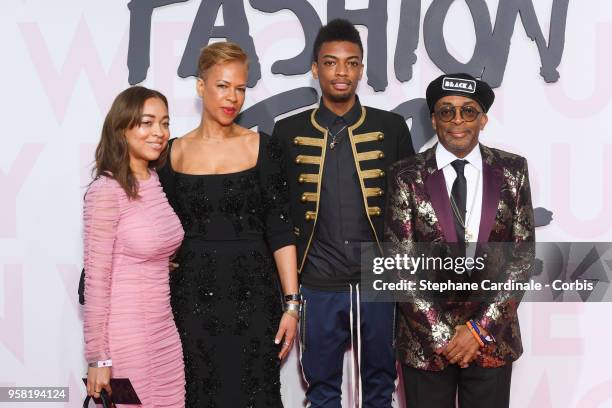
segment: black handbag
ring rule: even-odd
[[[128,378],[110,378],[110,385],[112,389],[112,397],[103,389],[100,398],[94,398],[94,402],[98,404],[104,404],[104,399],[102,396],[105,396],[109,407],[113,407],[114,404],[135,405],[140,405],[142,404],[133,386]],[[88,397],[85,401],[83,406],[86,407],[91,397]],[[85,387],[87,384],[87,378],[82,378]],[[107,405],[103,406],[107,408]]]
[[[83,306],[85,302],[84,291],[84,283],[85,273],[85,269],[83,268],[81,272],[80,278],[79,280],[78,291],[79,303]]]
[[[100,396],[99,400],[94,399],[94,402],[99,403],[100,399],[104,408],[112,408],[113,406],[110,397],[106,391],[105,389],[101,389]],[[89,406],[89,402],[92,397],[88,395],[85,399],[83,404],[83,408],[88,408]]]

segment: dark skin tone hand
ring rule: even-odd
[[[466,325],[459,325],[455,327],[455,334],[449,343],[443,348],[437,349],[435,353],[443,355],[451,364],[457,364],[462,368],[466,368],[480,354],[480,345]],[[488,334],[485,330],[479,327],[479,328],[484,335]]]
[[[446,347],[442,347],[435,350],[435,353],[439,355],[443,355],[445,352],[446,351]],[[467,368],[471,362],[471,361],[464,362],[462,358],[462,361],[457,364],[459,364],[461,368]],[[480,351],[478,351],[476,355],[480,355]]]

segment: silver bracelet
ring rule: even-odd
[[[284,310],[285,312],[293,310],[299,313],[301,310],[301,304],[291,303],[285,303]]]
[[[107,367],[111,367],[112,365],[112,359],[108,359],[108,360],[97,361],[91,362],[88,363],[88,367],[95,368]]]
[[[288,294],[284,296],[284,298],[285,302],[296,301],[300,303],[302,303],[303,298],[301,294],[297,293],[292,293],[294,294]]]

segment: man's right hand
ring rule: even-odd
[[[455,334],[443,352],[444,357],[448,360],[450,364],[458,364],[461,368],[465,368],[474,360],[475,360],[479,353],[480,345],[468,329],[466,325],[459,325],[455,327]]]

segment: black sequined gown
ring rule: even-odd
[[[196,408],[281,407],[278,346],[273,343],[282,312],[282,300],[276,267],[272,254],[274,250],[294,243],[292,226],[289,220],[288,201],[288,187],[283,169],[281,148],[268,135],[260,134],[259,156],[255,167],[241,172],[217,175],[189,175],[173,171],[169,161],[159,173],[165,191],[185,230],[185,237],[177,257],[179,268],[171,274],[171,301],[176,323],[182,341],[186,375],[186,406]]]

